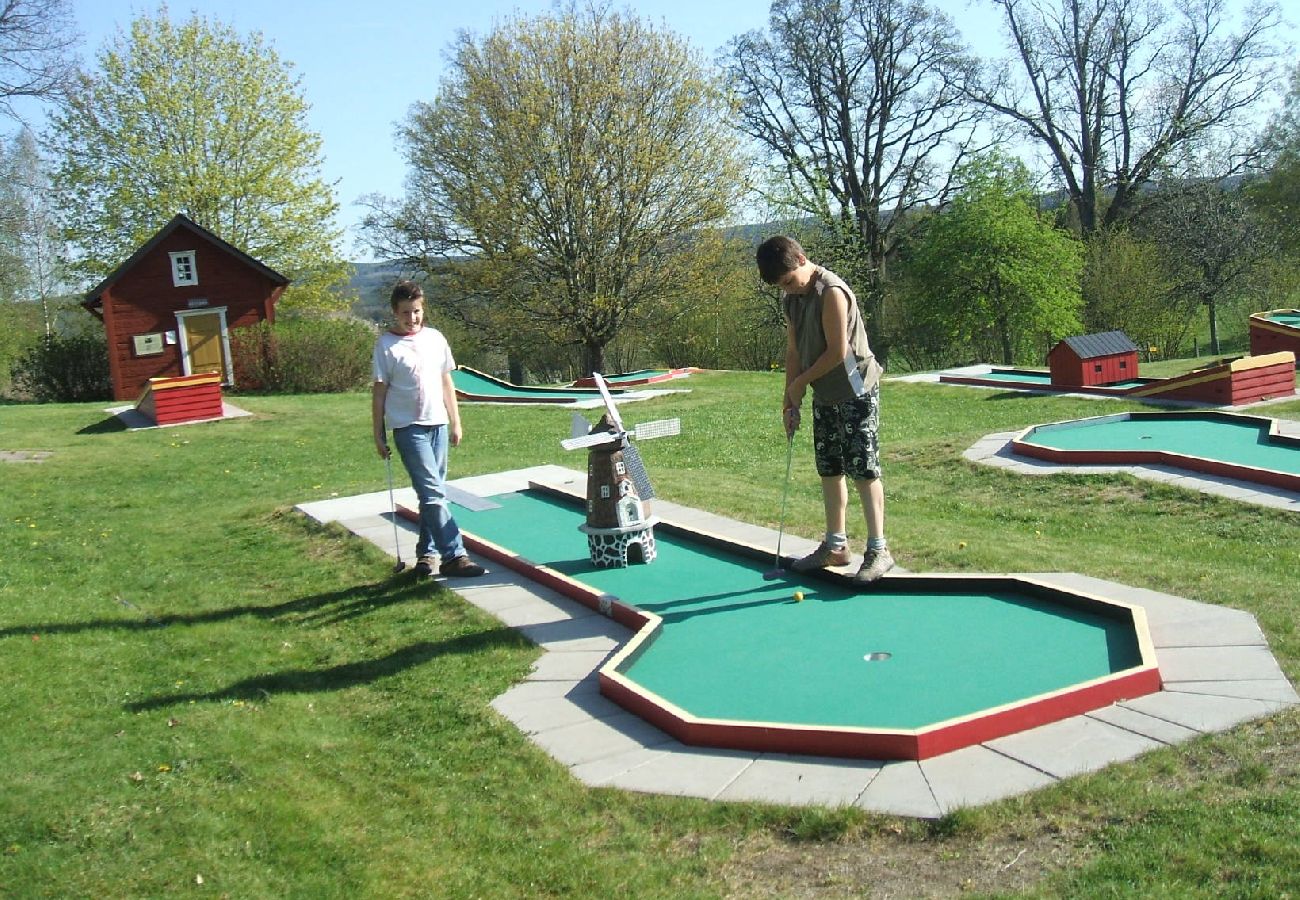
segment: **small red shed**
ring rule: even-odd
[[[183,216],[178,214],[89,294],[81,304],[103,321],[106,332],[110,372],[115,400],[135,400],[152,378],[187,376],[207,372],[219,373],[222,385],[234,385],[228,332],[232,329],[274,319],[274,307],[290,280]]]
[[[1076,387],[1101,385],[1124,381],[1138,377],[1138,348],[1121,330],[1065,338],[1047,353],[1052,386]]]

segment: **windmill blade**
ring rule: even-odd
[[[621,440],[621,435],[611,432],[601,431],[561,440],[562,447],[567,450],[617,443]]]
[[[600,392],[607,410],[610,422],[613,426],[615,431],[620,432],[625,431],[622,421],[604,378],[601,373],[593,372],[593,378]]]
[[[570,439],[586,436],[591,430],[591,426],[587,419],[578,413],[573,413],[571,420],[571,428]]]
[[[637,424],[631,433],[636,439],[641,440],[681,434],[680,418],[671,418]]]

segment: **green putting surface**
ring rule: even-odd
[[[968,591],[959,579],[926,591],[880,588],[860,594],[822,580],[788,575],[772,582],[762,579],[770,565],[658,527],[655,532],[658,556],[654,563],[599,570],[588,560],[581,505],[531,491],[493,497],[500,508],[479,511],[455,510],[462,529],[664,619],[657,637],[622,670],[626,678],[701,718],[893,729],[919,728],[1069,687],[1142,664],[1130,621],[1014,592],[989,592],[983,583]],[[805,593],[802,603],[792,599],[796,589]]]
[[[1300,329],[1300,311],[1285,311],[1269,314],[1262,317],[1273,323],[1293,328]]]
[[[515,386],[473,371],[457,369],[452,372],[453,384],[457,390],[471,396],[492,399],[526,399],[558,403],[591,400],[599,400],[601,395],[597,388],[558,388],[534,386]],[[610,393],[616,396],[621,392],[614,390]]]
[[[1207,414],[1175,413],[1166,415],[1118,416],[1036,426],[1025,437],[1025,442],[1060,450],[1091,451],[1158,451],[1292,474],[1300,474],[1300,446],[1294,442],[1279,440],[1269,434],[1271,422],[1266,420]]]
[[[1041,385],[1048,388],[1052,388],[1050,372],[1031,370],[1009,369],[993,369],[992,372],[974,377],[990,381],[1004,381],[1010,383]],[[1146,385],[1152,383],[1153,379],[1131,379],[1098,385],[1093,387],[1114,389],[1118,391]]]

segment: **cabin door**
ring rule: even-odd
[[[220,373],[224,383],[229,384],[233,381],[230,360],[229,342],[224,308],[177,313],[180,325],[183,371],[185,375],[212,372]]]

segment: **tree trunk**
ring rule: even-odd
[[[1210,333],[1210,351],[1211,355],[1219,355],[1220,349],[1217,331],[1217,314],[1216,303],[1212,297],[1205,300],[1208,313]]]
[[[509,379],[512,384],[517,385],[524,385],[524,380],[525,372],[522,360],[513,354],[509,354],[507,362],[508,362]]]
[[[596,372],[604,373],[604,344],[593,341],[586,341],[583,346],[583,366],[584,374],[588,376]]]

